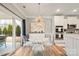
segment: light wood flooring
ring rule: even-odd
[[[46,47],[45,47],[44,51],[42,51],[36,54],[33,53],[35,52],[33,52],[31,47],[26,47],[28,46],[21,47],[14,52],[11,53],[7,56],[66,56],[66,52],[65,51],[61,46],[53,45],[52,46]]]

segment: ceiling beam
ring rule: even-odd
[[[24,19],[18,15],[14,12],[1,3],[0,4],[1,6],[5,8],[5,9],[9,11],[13,14],[21,19]]]

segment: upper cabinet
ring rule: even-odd
[[[77,16],[71,16],[73,17],[69,16],[67,18],[67,24],[75,24],[77,29],[79,29],[79,20]]]
[[[67,24],[68,24],[72,25],[75,24],[77,29],[79,29],[79,20],[77,16],[66,16],[68,17],[64,16],[54,16],[55,25],[64,26],[62,27],[66,29],[67,28]]]
[[[54,16],[55,25],[63,25],[64,23],[64,16]]]
[[[67,20],[63,18],[65,17],[63,16],[54,16],[54,19],[55,25],[64,26],[62,27],[67,28]]]
[[[76,18],[78,17],[71,16],[73,17],[69,16],[67,18],[67,23],[70,24],[77,24],[78,19]]]

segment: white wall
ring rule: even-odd
[[[45,19],[46,27],[45,32],[47,33],[51,33],[51,19]]]
[[[51,28],[50,30],[51,26],[51,19],[53,18],[44,18],[45,24],[46,24],[45,29],[45,33],[51,33]],[[26,21],[27,19],[26,24],[26,32],[28,32],[29,34],[30,28],[30,23],[35,21],[35,18],[27,18]]]

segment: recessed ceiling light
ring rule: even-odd
[[[77,12],[77,9],[73,9],[73,12]]]
[[[55,10],[58,12],[60,12],[60,9]]]

